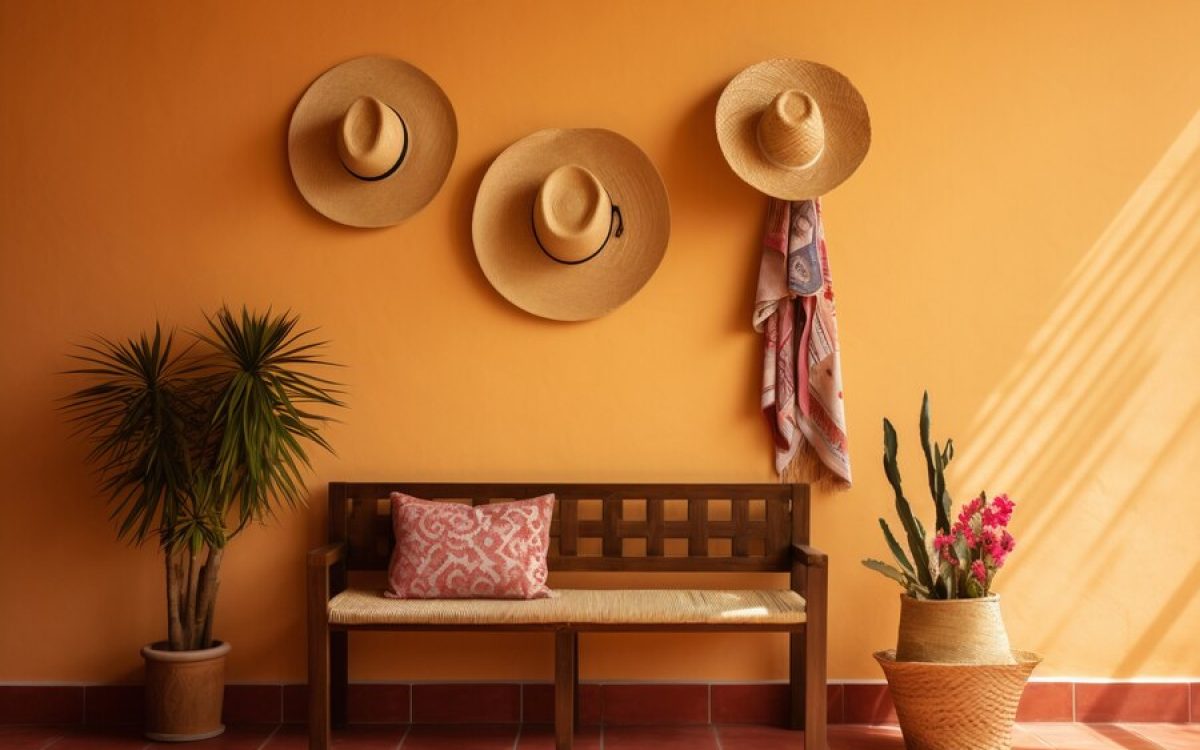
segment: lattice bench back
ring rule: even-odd
[[[383,570],[387,567],[394,540],[387,499],[393,490],[428,499],[477,505],[554,493],[557,498],[548,563],[550,570],[631,571],[785,571],[791,569],[791,543],[809,543],[809,494],[807,485],[749,484],[521,484],[351,483],[337,482],[329,484],[330,542],[347,542],[349,570]]]

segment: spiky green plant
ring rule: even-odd
[[[68,372],[95,381],[66,397],[63,408],[92,446],[87,458],[102,475],[100,489],[109,497],[119,538],[137,545],[155,537],[165,556],[169,644],[172,651],[210,647],[221,563],[226,545],[251,523],[267,519],[279,506],[293,507],[304,501],[303,471],[310,466],[305,444],[331,450],[318,428],[330,418],[311,409],[342,406],[338,385],[309,371],[332,365],[319,353],[326,342],[311,340],[313,331],[297,329],[298,318],[291,314],[255,313],[243,308],[239,315],[224,306],[207,319],[207,331],[192,333],[187,346],[177,346],[173,332],[154,331],[122,342],[99,337],[70,356],[82,365]]]
[[[919,519],[915,517],[903,490],[901,476],[897,462],[898,448],[897,434],[891,423],[886,417],[883,421],[884,443],[883,465],[885,473],[895,495],[895,508],[904,530],[911,559],[898,541],[885,519],[880,518],[879,523],[896,565],[873,559],[863,560],[864,565],[898,582],[914,598],[944,599],[953,596],[950,581],[932,566],[926,532]],[[952,502],[945,482],[945,470],[954,457],[953,441],[948,438],[944,447],[931,441],[929,395],[925,392],[920,413],[920,435],[926,464],[929,488],[935,509],[935,527],[938,534],[949,534],[951,525],[950,518]]]

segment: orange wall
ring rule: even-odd
[[[767,440],[756,409],[759,340],[748,325],[764,202],[725,168],[713,136],[713,107],[722,85],[745,64],[783,54],[827,62],[856,80],[871,109],[876,140],[862,169],[826,201],[857,484],[850,494],[816,497],[814,541],[831,554],[831,677],[878,678],[870,653],[895,640],[897,591],[857,562],[885,551],[874,517],[892,512],[878,462],[881,416],[898,420],[909,483],[919,488],[914,419],[922,387],[934,392],[935,427],[960,445],[952,480],[961,498],[983,487],[1016,497],[1019,550],[999,582],[1014,645],[1046,654],[1042,676],[1200,676],[1200,560],[1196,460],[1200,445],[1200,114],[1200,4],[1192,2],[604,2],[0,2],[0,342],[0,477],[0,681],[113,681],[139,678],[138,646],[163,634],[162,572],[153,550],[120,547],[53,401],[67,390],[64,351],[90,331],[123,336],[161,319],[190,327],[222,301],[295,308],[332,338],[353,393],[345,423],[329,431],[340,455],[317,461],[310,508],[245,535],[228,554],[217,631],[232,643],[231,681],[303,680],[302,552],[321,537],[328,479],[770,481]],[[636,140],[659,166],[673,202],[672,242],[657,275],[629,305],[597,322],[564,326],[522,314],[489,288],[474,259],[469,231],[474,192],[489,161],[513,140],[544,126],[609,126]],[[460,124],[459,153],[442,193],[416,218],[386,231],[357,231],[333,224],[306,207],[288,176],[284,134],[294,101],[315,76],[334,63],[364,53],[391,53],[425,68],[453,98]],[[582,670],[589,679],[769,679],[785,675],[779,637],[588,637]],[[356,638],[355,679],[548,678],[550,643],[538,636]]]

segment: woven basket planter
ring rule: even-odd
[[[919,600],[901,593],[901,612],[896,657],[898,661],[974,664],[1014,664],[1014,660],[1000,610],[999,594],[980,598],[939,600]]]
[[[893,650],[874,653],[887,678],[891,695],[908,750],[1010,750],[1012,746],[1012,730],[1019,702],[1027,680],[1042,658],[1029,652],[1011,652],[1012,664],[986,665],[897,661]]]

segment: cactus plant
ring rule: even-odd
[[[956,523],[951,523],[951,503],[944,472],[954,457],[954,441],[947,439],[944,446],[932,441],[929,397],[927,391],[923,397],[919,426],[930,494],[935,508],[935,535],[931,546],[924,528],[905,496],[897,460],[898,444],[896,430],[888,419],[883,420],[884,443],[883,466],[895,496],[895,508],[904,530],[908,548],[907,554],[885,519],[880,518],[879,523],[896,565],[868,558],[863,565],[896,581],[915,599],[946,599],[987,595],[993,576],[1015,544],[1006,528],[1013,506],[1005,494],[989,502],[984,492],[964,507]]]

